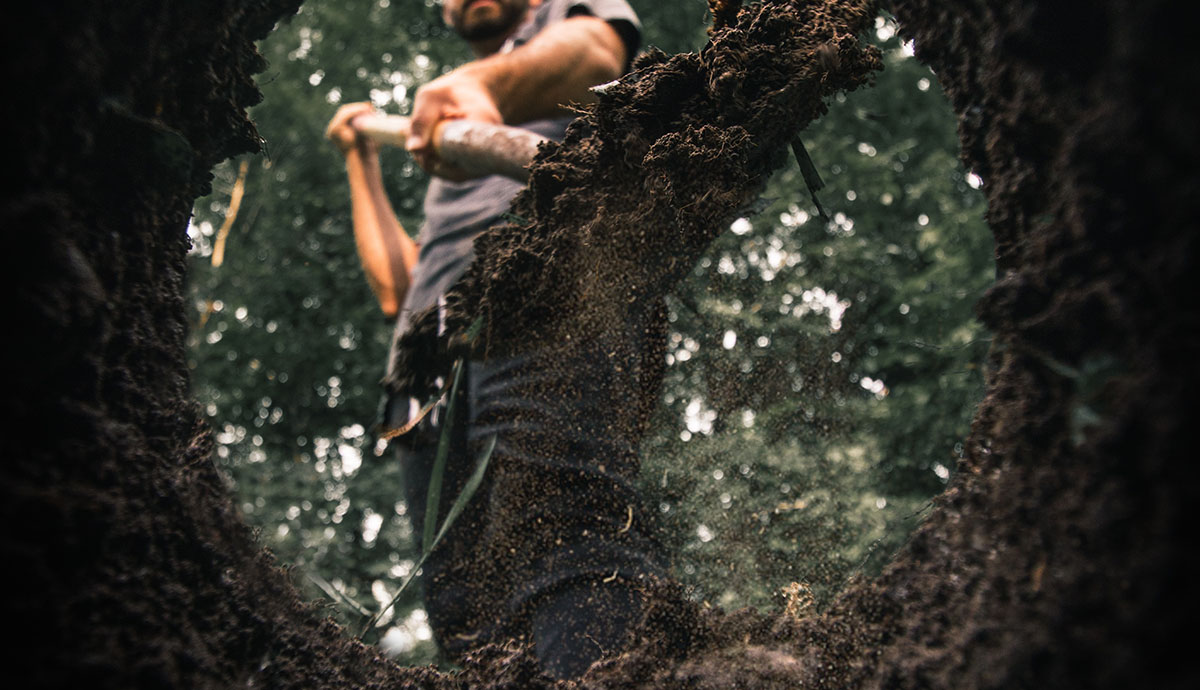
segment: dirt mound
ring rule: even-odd
[[[1192,510],[1200,496],[1186,477],[1188,409],[1200,336],[1195,281],[1198,143],[1186,97],[1200,79],[1194,60],[1179,56],[1194,21],[1170,1],[950,4],[933,0],[898,0],[892,8],[949,93],[960,121],[966,164],[984,179],[997,246],[998,280],[979,312],[996,334],[989,385],[956,476],[921,530],[879,579],[850,587],[825,614],[808,618],[704,611],[666,593],[640,647],[593,670],[586,687],[1194,687],[1195,667],[1172,651],[1197,611]],[[243,525],[208,457],[211,448],[187,391],[181,290],[189,210],[215,161],[254,144],[244,108],[256,98],[249,76],[263,66],[252,46],[293,1],[207,5],[134,3],[62,13],[36,7],[11,25],[4,55],[12,92],[38,95],[5,121],[24,123],[0,213],[13,241],[4,266],[18,287],[4,407],[11,457],[2,466],[4,536],[0,551],[21,582],[6,590],[3,613],[14,631],[7,676],[21,687],[535,687],[529,659],[521,650],[488,649],[457,678],[391,665],[307,608]],[[749,4],[698,56],[652,56],[573,128],[565,145],[546,150],[508,230],[481,242],[482,259],[456,294],[454,328],[486,315],[485,348],[505,353],[532,336],[560,348],[579,334],[653,324],[653,309],[630,321],[621,301],[663,294],[713,235],[748,204],[800,125],[821,114],[820,95],[863,84],[875,62],[852,37],[873,16],[866,6],[835,0]],[[637,404],[613,417],[616,433],[638,434]],[[530,270],[554,290],[524,292]],[[687,631],[682,649],[656,633]]]

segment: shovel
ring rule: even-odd
[[[530,131],[508,126],[457,119],[444,121],[437,125],[433,133],[434,148],[441,159],[477,176],[498,174],[523,182],[528,181],[528,167],[537,152],[537,146],[548,139]],[[404,147],[411,125],[410,118],[396,115],[361,115],[354,119],[354,128],[380,144]]]

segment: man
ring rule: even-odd
[[[633,450],[597,438],[550,446],[537,441],[561,435],[554,427],[574,420],[580,409],[568,389],[604,376],[575,372],[562,397],[565,402],[543,419],[504,420],[504,410],[527,407],[529,383],[538,368],[519,357],[470,364],[468,394],[455,402],[456,412],[441,515],[426,518],[426,491],[446,410],[435,411],[395,444],[405,471],[409,511],[416,523],[436,518],[438,524],[471,472],[483,430],[497,436],[497,460],[485,485],[427,561],[423,575],[427,610],[439,644],[453,658],[477,646],[517,636],[531,639],[544,670],[560,678],[579,676],[597,658],[618,651],[641,612],[640,583],[660,572],[656,546],[640,522],[634,524],[628,477]],[[352,129],[354,117],[372,111],[368,103],[342,106],[326,131],[346,158],[356,242],[369,282],[385,314],[397,317],[397,337],[405,333],[413,316],[433,307],[470,264],[474,237],[497,223],[522,185],[497,175],[468,181],[438,159],[429,139],[439,121],[457,118],[519,126],[560,140],[570,119],[564,105],[591,101],[590,86],[617,79],[627,68],[639,44],[639,22],[624,0],[445,0],[443,17],[470,45],[477,59],[425,85],[416,93],[408,149],[434,176],[425,199],[425,222],[416,245],[401,228],[383,190],[375,145]],[[389,401],[386,424],[395,429],[413,417],[421,401],[396,394]],[[513,495],[495,487],[521,482],[527,476],[530,494],[512,511]],[[596,517],[619,502],[622,526]],[[616,457],[609,464],[620,469],[584,467],[592,457]],[[529,541],[514,545],[513,534],[524,528]],[[614,365],[593,359],[583,369]],[[498,527],[507,521],[520,527]]]

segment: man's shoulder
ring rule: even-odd
[[[550,24],[577,16],[594,16],[612,24],[625,43],[630,61],[640,47],[641,24],[638,16],[626,0],[544,0],[536,10],[535,16],[528,36],[523,39],[526,40]]]
[[[635,12],[626,0],[545,0],[545,4],[557,5],[565,17],[573,16],[579,14],[589,14],[609,21],[624,20],[639,23]]]
[[[632,25],[635,29],[640,30],[640,21],[631,6],[624,0],[544,0],[535,10],[532,29],[534,33],[548,25],[574,16],[589,15],[611,22],[626,22]]]

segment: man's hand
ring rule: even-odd
[[[495,124],[503,124],[503,118],[493,96],[477,63],[471,63],[432,81],[420,88],[416,93],[411,119],[411,129],[406,147],[422,167],[430,173],[451,179],[462,180],[468,177],[462,171],[439,160],[433,144],[433,138],[438,124],[447,119],[464,119]]]
[[[357,146],[369,146],[369,140],[365,137],[361,137],[353,125],[354,118],[375,113],[375,109],[370,102],[360,102],[342,105],[326,127],[325,136],[335,144],[340,152],[344,156]]]

